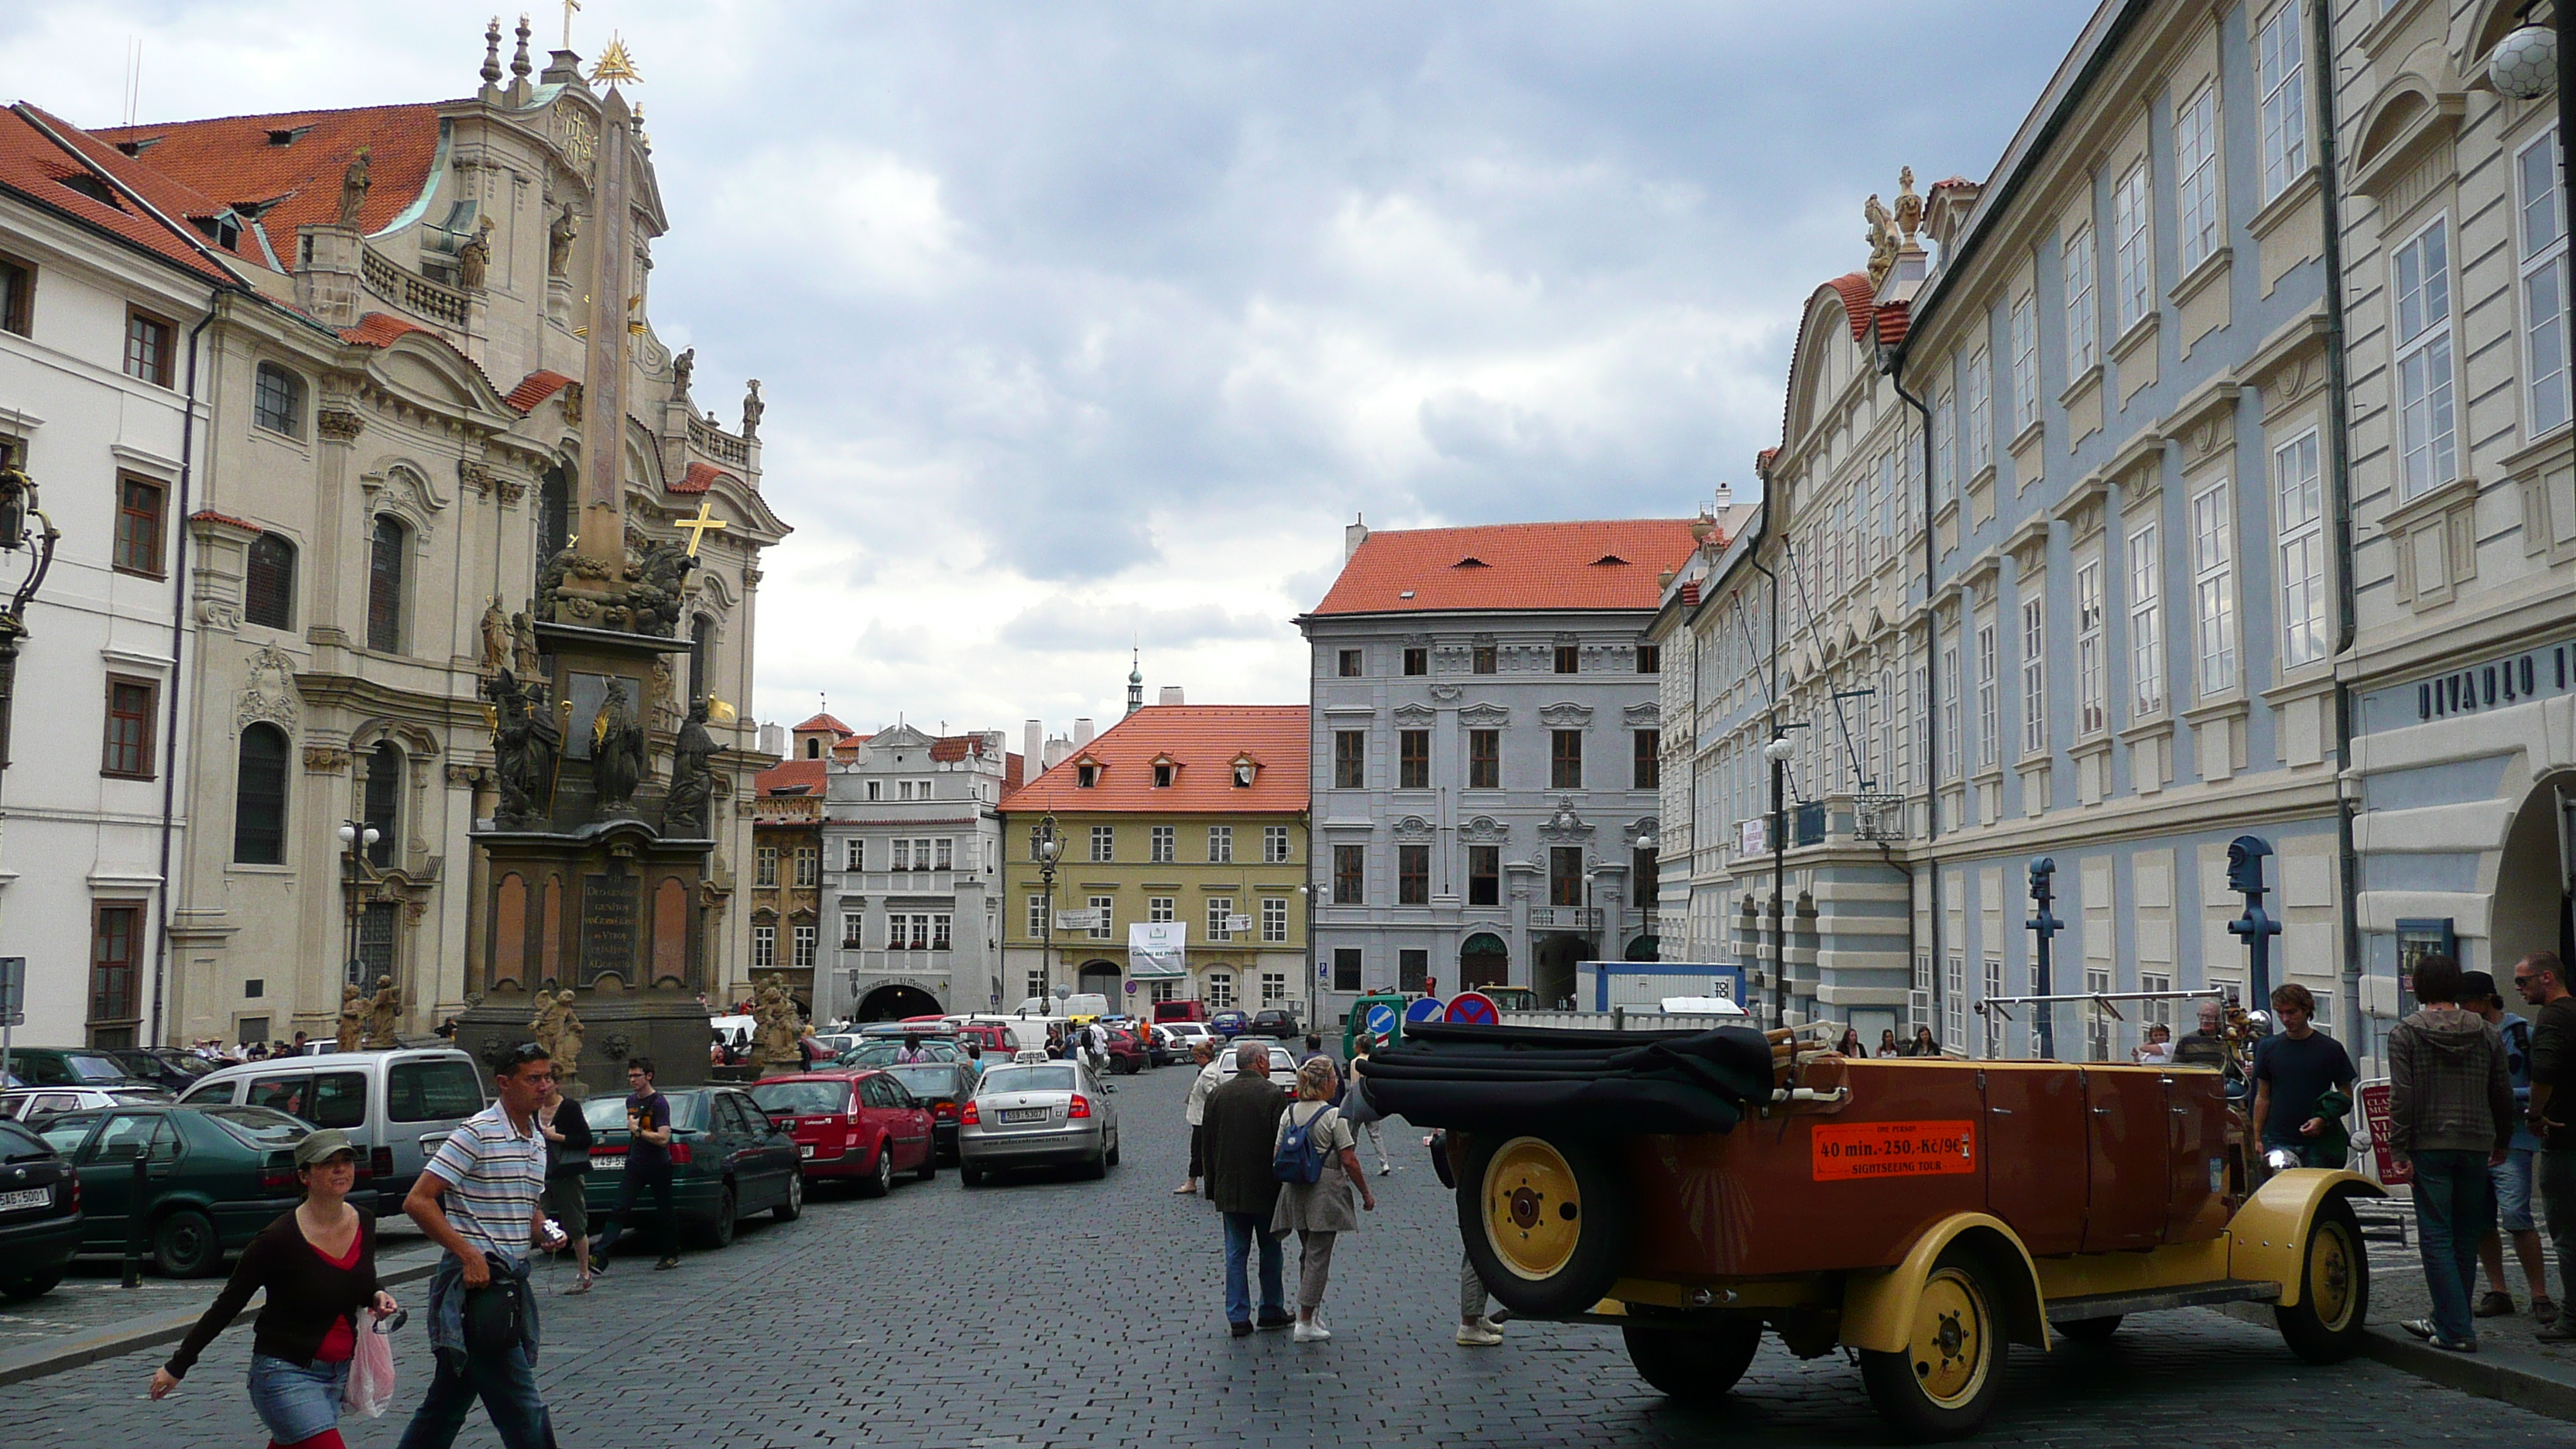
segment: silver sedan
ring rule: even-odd
[[[987,1068],[977,1083],[974,1096],[961,1111],[958,1138],[961,1180],[969,1187],[982,1184],[989,1172],[1010,1168],[1075,1164],[1090,1178],[1099,1179],[1119,1161],[1120,1147],[1115,1109],[1090,1069],[1078,1061],[1055,1060]]]

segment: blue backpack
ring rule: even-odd
[[[1320,1108],[1302,1124],[1295,1119],[1292,1107],[1277,1145],[1272,1166],[1274,1178],[1283,1183],[1312,1184],[1321,1179],[1325,1156],[1321,1142],[1314,1135],[1315,1127],[1330,1109]]]

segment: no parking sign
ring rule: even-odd
[[[1499,1009],[1493,999],[1480,992],[1466,991],[1452,999],[1446,1008],[1445,1020],[1454,1023],[1484,1025],[1499,1025]]]

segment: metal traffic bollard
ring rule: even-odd
[[[2035,935],[2033,990],[2035,995],[2046,996],[2053,992],[2052,953],[2053,937],[2065,924],[2052,914],[2054,858],[2043,857],[2033,860],[2029,867],[2029,895],[2037,913],[2026,921],[2026,928]],[[2042,1003],[2034,1020],[2036,1053],[2040,1059],[2054,1060],[2054,1003]]]
[[[140,1287],[144,1234],[144,1206],[148,1190],[146,1161],[143,1152],[138,1149],[132,1163],[132,1178],[122,1282],[123,1288],[134,1289]]]
[[[2261,1033],[2270,1032],[2270,938],[2281,933],[2281,924],[2270,917],[2263,904],[2265,894],[2263,861],[2275,852],[2267,842],[2250,834],[2237,837],[2228,847],[2228,889],[2245,895],[2245,912],[2225,928],[2239,937],[2248,953],[2252,1011],[2264,1013]]]

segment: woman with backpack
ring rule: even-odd
[[[1321,1311],[1336,1234],[1357,1229],[1358,1221],[1352,1207],[1354,1187],[1364,1209],[1374,1212],[1375,1200],[1361,1167],[1351,1129],[1331,1100],[1339,1084],[1339,1072],[1330,1059],[1318,1057],[1298,1069],[1295,1102],[1282,1114],[1274,1146],[1273,1172],[1282,1185],[1269,1230],[1275,1235],[1298,1231],[1301,1249],[1298,1306],[1292,1338],[1299,1343],[1329,1339]]]

